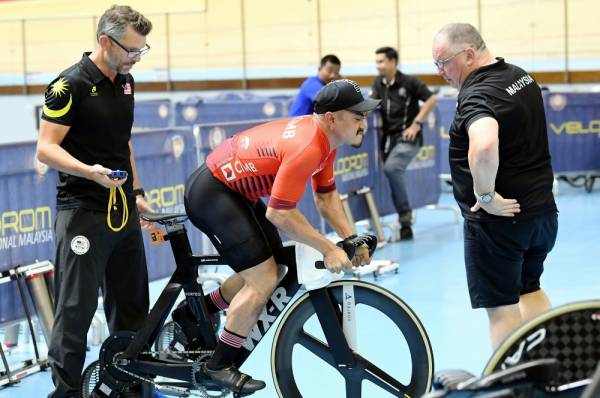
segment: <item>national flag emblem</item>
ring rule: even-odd
[[[130,83],[125,83],[127,84],[122,85],[124,91],[124,95],[131,95],[132,93],[131,87]]]

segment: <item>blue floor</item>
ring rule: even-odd
[[[470,310],[463,264],[462,231],[462,219],[458,225],[453,222],[453,213],[443,210],[418,210],[414,241],[389,244],[376,252],[375,258],[396,260],[400,265],[399,273],[381,276],[376,282],[370,277],[364,279],[377,283],[398,295],[412,307],[423,322],[432,343],[436,369],[461,368],[476,373],[480,373],[491,354],[487,328],[487,318],[483,310]],[[561,185],[557,200],[559,207],[559,233],[556,246],[547,259],[542,283],[554,306],[574,301],[600,297],[600,273],[598,269],[600,225],[600,192],[587,193],[580,189],[576,189]],[[276,397],[270,370],[270,344],[275,328],[274,326],[241,370],[267,382],[267,388],[253,396],[257,398]],[[17,385],[0,389],[0,398],[44,397],[51,388],[50,372],[43,372],[25,378]],[[371,337],[358,341],[365,350],[395,352],[395,344],[384,346],[388,336]],[[314,363],[307,357],[306,368],[296,376],[309,384],[311,371],[317,372],[322,380],[334,382],[336,376],[324,368],[315,369]],[[314,383],[315,395],[306,392],[305,396],[336,396],[319,386],[323,383]],[[164,284],[164,280],[152,283],[151,290],[154,300]],[[455,205],[451,194],[442,194],[440,204]],[[384,395],[377,393],[364,394],[370,398],[376,398]],[[400,356],[389,354],[387,359],[393,361]],[[379,325],[369,325],[377,331]]]

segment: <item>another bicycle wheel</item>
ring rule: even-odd
[[[82,398],[92,398],[92,392],[96,386],[100,379],[100,365],[98,360],[95,360],[89,365],[85,369],[82,375],[80,389]]]
[[[324,396],[347,397],[418,397],[430,390],[433,373],[433,356],[430,342],[423,326],[410,307],[394,294],[378,286],[365,282],[344,280],[331,284],[328,288],[341,310],[344,297],[353,293],[357,336],[354,353],[355,365],[352,369],[337,368],[308,294],[302,295],[285,314],[276,330],[271,357],[271,365],[275,387],[280,397],[291,398]]]
[[[547,358],[558,358],[559,366],[558,379],[554,382],[558,385],[567,385],[591,377],[600,359],[600,300],[585,301],[572,303],[551,309],[525,323],[512,333],[496,350],[483,371],[484,376],[488,375],[495,371],[531,360]]]

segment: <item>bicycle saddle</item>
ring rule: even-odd
[[[187,214],[183,213],[143,213],[139,216],[144,220],[151,222],[156,222],[163,225],[170,224],[175,224],[183,222],[188,219]]]

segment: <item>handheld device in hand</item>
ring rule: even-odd
[[[119,170],[114,170],[109,174],[107,176],[112,179],[122,179],[127,178],[128,174],[128,172],[127,171]]]

